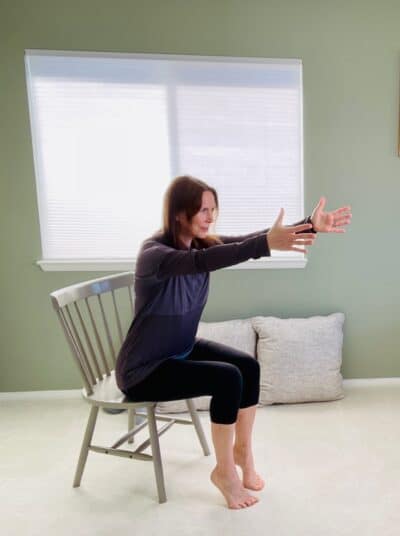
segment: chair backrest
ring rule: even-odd
[[[134,313],[134,301],[133,294],[134,272],[127,272],[72,285],[55,291],[50,294],[53,305],[59,319],[78,368],[88,395],[93,393],[93,386],[105,376],[110,376],[111,372],[115,365],[119,349],[124,339],[124,334],[132,320]]]

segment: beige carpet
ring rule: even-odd
[[[158,505],[152,464],[90,453],[80,489],[73,489],[71,485],[89,407],[79,399],[35,400],[0,400],[0,491],[1,533],[7,536],[56,535],[90,535],[103,536],[124,534],[144,536],[217,535],[250,536],[341,536],[359,534],[366,536],[398,536],[400,532],[400,380],[345,381],[346,398],[336,402],[265,407],[258,410],[255,432],[255,453],[259,472],[268,479],[266,489],[258,494],[260,502],[247,510],[233,511],[225,508],[223,498],[208,480],[215,458],[203,456],[195,434],[189,427],[176,426],[161,438],[168,502]],[[107,415],[101,412],[98,439],[112,438],[126,429],[126,414]],[[208,414],[202,412],[201,416],[208,438],[210,434]]]

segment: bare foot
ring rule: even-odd
[[[221,492],[225,498],[229,508],[234,509],[239,509],[251,506],[258,502],[258,498],[251,495],[245,490],[238,476],[234,477],[229,477],[220,474],[215,467],[211,474],[210,478],[213,483]]]
[[[241,450],[237,448],[234,448],[234,459],[235,463],[241,467],[243,475],[243,486],[248,489],[256,491],[260,491],[264,488],[265,482],[255,470],[253,457],[251,453],[245,453]]]

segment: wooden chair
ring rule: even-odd
[[[191,419],[181,419],[155,413],[156,402],[132,402],[118,389],[115,379],[114,369],[118,352],[124,338],[123,333],[129,326],[133,315],[133,289],[134,275],[132,271],[74,285],[55,291],[50,294],[53,305],[61,324],[83,381],[83,397],[91,406],[90,412],[73,483],[73,487],[79,487],[89,451],[134,459],[153,460],[159,503],[167,502],[159,442],[159,436],[168,430],[174,423],[194,425],[205,456],[210,454],[203,430],[192,400],[186,400]],[[128,432],[108,446],[93,445],[92,440],[98,415],[99,408],[128,409]],[[147,425],[149,437],[133,450],[118,448],[125,442],[133,443],[134,436]],[[145,418],[140,424],[136,424],[136,414]],[[151,446],[151,455],[142,451]],[[166,422],[158,430],[157,421]],[[123,326],[124,310],[127,320]]]

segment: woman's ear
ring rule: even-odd
[[[186,216],[184,212],[182,211],[175,216],[175,220],[179,223],[181,224],[186,220]]]

